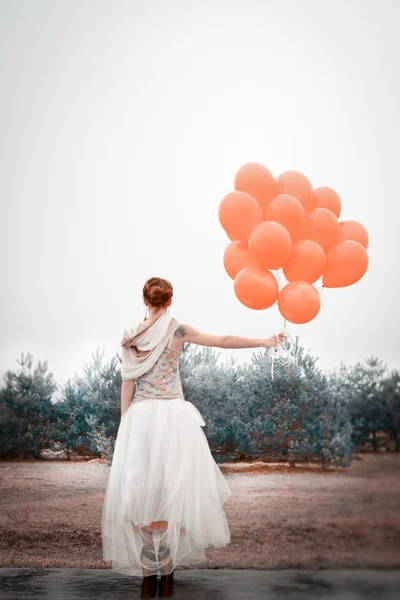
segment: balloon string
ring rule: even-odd
[[[295,346],[292,336],[286,331],[287,320],[284,317],[283,331],[287,334],[285,340],[284,345],[278,343],[277,347],[271,347],[267,352],[271,360],[271,379],[274,379],[274,362],[277,360],[287,367],[292,362],[296,363],[296,357],[293,353],[293,348],[295,352],[297,350],[297,342]],[[276,275],[278,283],[279,289],[282,289],[282,282],[279,270],[276,270]],[[322,284],[317,290],[320,295],[325,288]],[[278,334],[274,334],[276,335],[278,342]],[[277,300],[274,304],[278,304]]]
[[[280,292],[284,286],[285,288],[286,283],[284,279],[283,273],[280,272],[280,269],[276,270],[275,269],[276,274],[276,278],[278,282],[278,287]]]
[[[274,377],[274,364],[275,360],[277,360],[284,365],[288,365],[292,362],[296,362],[296,358],[293,353],[294,345],[294,341],[291,335],[287,331],[287,335],[285,339],[285,345],[279,342],[279,338],[278,334],[273,334],[276,336],[278,344],[276,347],[271,347],[267,352],[271,360],[271,379],[275,378]],[[286,318],[284,321],[286,327]],[[288,343],[288,347],[286,347],[286,342]]]

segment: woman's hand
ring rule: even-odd
[[[265,339],[265,342],[264,347],[268,348],[277,346],[283,342],[284,342],[286,337],[287,337],[287,333],[283,331],[282,331],[278,333],[280,334],[274,334],[274,335],[270,337]]]

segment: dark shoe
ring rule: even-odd
[[[144,576],[142,580],[141,589],[141,598],[153,598],[157,597],[158,585],[157,575],[152,575],[148,576]]]
[[[173,595],[173,592],[174,582],[173,578],[168,575],[166,576],[161,576],[158,587],[158,596],[161,597],[169,597]]]

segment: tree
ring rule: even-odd
[[[343,382],[348,395],[348,407],[349,415],[353,429],[352,437],[355,444],[359,446],[364,444],[372,439],[373,450],[377,451],[377,433],[386,429],[387,427],[386,409],[385,404],[382,400],[382,388],[386,368],[378,358],[372,356],[369,358],[365,359],[364,363],[359,362],[355,365],[347,369],[343,367],[341,371],[343,376]]]
[[[0,390],[0,456],[4,458],[20,457],[25,458],[39,458],[43,450],[51,447],[56,433],[57,414],[55,406],[52,402],[52,396],[58,387],[53,378],[53,373],[47,373],[47,361],[39,361],[36,367],[33,367],[33,357],[29,352],[27,355],[21,354],[21,358],[16,360],[21,367],[18,371],[8,371],[5,375],[5,387]]]
[[[242,419],[246,422],[246,431],[253,440],[251,452],[287,460],[293,467],[297,460],[320,460],[323,466],[333,463],[337,464],[347,460],[351,450],[345,420],[340,421],[333,408],[334,404],[332,392],[329,388],[329,380],[316,365],[317,360],[308,354],[304,356],[304,348],[297,347],[294,353],[296,361],[288,366],[277,363],[274,369],[274,379],[271,378],[271,359],[267,353],[262,351],[253,355],[252,369],[247,380],[246,398],[247,416]]]
[[[380,400],[382,404],[386,409],[384,420],[384,429],[395,442],[395,449],[398,453],[400,446],[400,372],[394,369],[382,383],[380,391]]]
[[[184,344],[180,361],[180,370],[182,381],[182,386],[185,399],[193,403],[201,413],[206,424],[205,432],[212,451],[216,454],[230,456],[237,451],[237,439],[236,431],[238,427],[238,418],[236,414],[234,385],[238,378],[234,368],[235,360],[221,365],[218,361],[219,355],[213,349],[205,347],[200,350],[197,345]]]
[[[295,347],[296,363],[286,367],[280,364],[275,365],[275,377],[271,378],[271,358],[265,350],[254,353],[251,364],[236,366],[233,362],[220,365],[215,363],[214,356],[193,350],[184,358],[182,371],[184,393],[187,400],[191,400],[199,409],[207,423],[206,434],[213,453],[225,455],[228,459],[257,456],[286,459],[294,466],[296,460],[320,460],[323,466],[334,464],[348,464],[352,451],[351,428],[342,397],[337,395],[335,387],[330,385],[329,379],[316,366],[316,359],[308,354],[304,357],[304,349]]]
[[[109,364],[103,365],[104,350],[101,356],[98,347],[92,357],[92,363],[84,365],[82,376],[75,375],[74,379],[67,382],[62,391],[62,396],[59,402],[58,413],[59,434],[57,439],[58,447],[66,452],[68,458],[74,453],[87,456],[104,457],[111,461],[120,420],[120,404],[121,374],[118,368],[118,356],[111,359]]]

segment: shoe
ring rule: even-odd
[[[141,598],[153,598],[157,597],[158,588],[158,584],[157,575],[152,575],[143,577],[141,587]]]
[[[158,596],[161,597],[169,597],[173,595],[174,581],[173,579],[169,579],[168,576],[161,576],[158,587]]]

